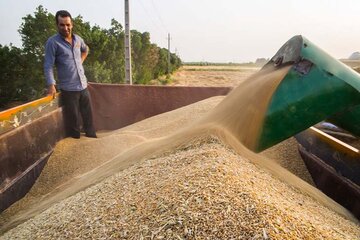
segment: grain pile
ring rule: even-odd
[[[171,151],[158,156],[152,156],[144,162],[129,168],[100,183],[57,204],[4,235],[4,239],[84,239],[88,238],[99,239],[267,239],[356,239],[359,235],[359,227],[352,222],[341,217],[291,186],[275,178],[226,146],[217,137],[209,136],[196,139]]]
[[[242,145],[243,134],[254,134],[253,129],[240,130],[247,127],[248,119],[242,119],[250,114],[253,108],[263,107],[261,99],[247,98],[235,91],[230,98],[213,98],[164,114],[154,117],[120,130],[103,134],[102,138],[91,140],[84,138],[72,143],[75,149],[77,144],[92,144],[87,151],[101,147],[104,154],[113,154],[110,159],[97,160],[95,153],[77,153],[79,160],[83,165],[95,164],[90,166],[69,167],[68,172],[72,177],[65,182],[58,181],[47,186],[46,198],[42,199],[41,195],[35,196],[30,207],[11,208],[1,215],[2,222],[10,228],[22,223],[4,234],[1,239],[84,239],[88,238],[103,239],[302,239],[360,239],[360,227],[348,212],[307,183],[280,166],[275,162],[285,162],[291,168],[291,161],[282,161],[287,158],[285,148],[277,147],[262,155],[253,154]],[[66,169],[66,164],[51,159],[54,165],[47,170],[49,177],[42,179],[51,179],[52,171],[59,171],[63,168],[55,168],[59,164]],[[293,167],[291,172],[307,172],[303,169]],[[58,158],[66,160],[68,165],[73,159],[65,159],[59,151]],[[233,108],[242,106],[239,115]],[[274,161],[265,159],[267,154],[271,155]],[[282,149],[280,154],[276,154],[277,149]],[[128,137],[135,140],[127,142]],[[90,158],[92,163],[86,162]],[[58,187],[50,192],[53,187]]]
[[[260,153],[260,155],[264,156],[263,160],[266,161],[275,162],[297,176],[311,185],[315,186],[311,176],[306,167],[304,162],[299,153],[298,148],[298,144],[295,138],[292,137]]]
[[[93,139],[82,137],[80,140],[69,138],[64,139],[58,143],[55,150],[41,174],[32,188],[25,197],[0,214],[0,230],[20,214],[20,219],[26,219],[34,214],[27,215],[22,213],[46,198],[58,192],[60,188],[78,177],[95,168],[120,155],[132,147],[140,143],[168,135],[176,130],[180,130],[203,116],[223,100],[224,96],[217,96],[197,103],[192,105],[183,107],[154,117],[152,117],[118,130],[110,132],[98,133],[100,139]]]

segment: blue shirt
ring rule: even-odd
[[[58,81],[59,81],[58,85],[60,89],[68,91],[80,91],[86,89],[87,85],[87,81],[82,63],[81,57],[81,53],[85,52],[87,51],[87,47],[82,38],[74,33],[72,37],[73,41],[72,45],[63,38],[60,34],[56,34],[48,39],[46,43],[45,50],[45,54],[44,71],[47,85],[56,84],[53,67],[55,65],[57,69]]]

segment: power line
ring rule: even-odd
[[[154,20],[151,14],[149,14],[149,13],[145,6],[141,0],[139,0],[135,2],[139,2],[142,8],[148,17],[150,21],[151,21],[153,26],[155,26],[156,31],[157,30],[162,29],[161,26],[158,25]],[[145,23],[146,25],[146,22],[142,22]]]
[[[155,27],[155,30],[159,30],[161,29],[163,33],[157,32],[161,35],[166,35],[167,37],[168,45],[168,49],[170,53],[170,45],[169,47],[170,41],[170,34],[165,24],[157,7],[154,1],[152,0],[151,1],[152,7],[154,11],[150,11],[151,13],[155,13],[157,20],[156,22],[153,17],[154,15],[155,14],[150,14],[149,12],[143,3],[142,0],[139,0],[135,2],[139,2],[141,6],[151,22]],[[160,28],[159,26],[158,22],[159,24],[160,22]]]
[[[167,74],[170,74],[170,33],[168,33],[168,63]]]
[[[144,24],[147,29],[150,29],[149,24],[148,26],[147,22],[143,21],[142,24]],[[146,14],[148,14],[146,10],[142,4],[143,3],[140,3],[142,8]],[[138,2],[139,1],[135,1],[133,2],[139,5],[137,6],[140,6]]]
[[[162,21],[161,15],[156,6],[153,0],[151,0],[152,5],[155,10],[156,14],[157,12],[156,16],[157,16],[159,20],[162,25],[162,26],[166,32],[169,32],[166,27],[163,20]]]

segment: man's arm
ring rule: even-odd
[[[56,50],[54,45],[53,42],[48,40],[45,47],[45,52],[44,69],[44,73],[46,81],[48,88],[48,95],[54,96],[52,97],[55,98],[56,90],[55,86],[56,82],[55,81],[53,68],[55,61],[55,54]]]
[[[56,91],[55,84],[51,84],[50,86],[49,84],[47,91],[47,95],[52,96],[54,99],[56,96]]]
[[[89,52],[89,48],[86,44],[86,51],[81,52],[81,56],[82,62],[83,63],[87,57]]]

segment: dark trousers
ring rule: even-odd
[[[87,89],[80,91],[69,91],[61,90],[61,102],[63,107],[65,124],[67,130],[67,134],[73,137],[80,137],[80,114],[82,118],[83,128],[86,134],[92,135],[95,134],[95,129],[93,124],[92,111],[89,92]]]

